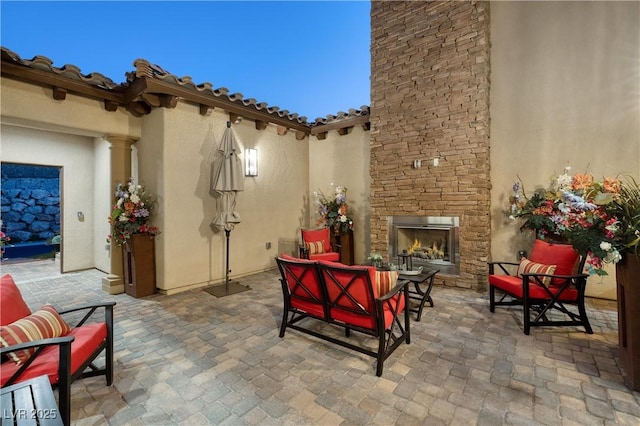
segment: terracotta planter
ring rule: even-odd
[[[625,374],[625,382],[628,387],[636,391],[640,391],[640,257],[633,255],[625,255],[622,260],[616,266],[619,343],[619,354]]]
[[[155,291],[155,239],[145,234],[134,234],[123,247],[124,279],[125,292],[129,295],[137,298],[152,295]]]

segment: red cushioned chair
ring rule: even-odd
[[[314,260],[322,260],[336,262],[340,262],[340,246],[336,244],[331,245],[330,238],[330,228],[321,228],[323,229],[311,230],[301,230],[303,244],[300,248],[300,257],[305,259]]]
[[[108,386],[113,383],[113,307],[116,303],[111,301],[78,307],[56,312],[60,315],[75,312],[86,311],[84,317],[67,333],[62,336],[31,341],[24,341],[19,344],[0,348],[0,385],[4,387],[43,375],[47,375],[52,385],[58,388],[58,402],[61,418],[65,425],[70,425],[70,385],[77,378],[105,375]],[[6,274],[0,280],[0,325],[4,330],[17,329],[17,325],[11,326],[18,321],[36,317],[39,311],[33,314],[25,302],[11,275]],[[35,352],[25,361],[19,364],[12,359],[10,353],[30,349]],[[87,322],[97,309],[104,309],[104,322]],[[93,363],[101,353],[105,354],[104,367],[99,368]],[[3,334],[7,339],[10,334]]]
[[[495,313],[495,306],[523,305],[523,332],[528,335],[532,326],[583,326],[589,335],[593,332],[586,314],[584,301],[587,275],[582,273],[587,256],[581,256],[572,246],[565,244],[553,244],[540,240],[536,240],[530,256],[519,263],[509,262],[489,262],[489,283],[490,311]],[[510,275],[508,265],[518,265],[518,275]],[[496,301],[497,292],[502,296]],[[551,314],[562,314],[560,318]]]

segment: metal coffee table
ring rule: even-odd
[[[430,303],[430,307],[434,306],[433,300],[430,295],[432,288],[435,275],[439,272],[438,268],[433,270],[426,270],[417,275],[412,275],[404,274],[400,270],[399,279],[409,281],[414,284],[415,289],[409,288],[409,298],[419,302],[418,308],[409,309],[412,312],[417,313],[416,321],[420,321],[423,309],[426,302]]]

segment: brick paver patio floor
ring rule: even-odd
[[[574,327],[534,329],[529,337],[522,333],[520,312],[517,308],[497,309],[495,315],[489,312],[487,295],[473,291],[435,286],[432,292],[435,308],[426,307],[421,322],[411,321],[411,345],[402,345],[385,363],[383,377],[375,377],[375,359],[289,329],[283,339],[277,337],[283,304],[277,270],[241,278],[240,283],[250,285],[253,290],[222,298],[213,297],[200,288],[169,296],[155,295],[137,300],[125,294],[111,296],[101,290],[102,273],[96,270],[59,274],[51,260],[2,265],[2,274],[11,272],[33,310],[48,302],[60,307],[98,300],[115,300],[115,378],[113,386],[106,388],[103,376],[79,380],[72,384],[72,422],[76,425],[224,424],[233,425],[369,424],[488,425],[512,424],[523,425],[640,425],[640,393],[629,391],[624,382],[617,351],[617,315],[615,302],[589,299],[587,310],[595,333],[591,336]],[[372,340],[352,333],[352,339]]]

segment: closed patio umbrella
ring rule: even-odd
[[[224,285],[204,289],[217,297],[221,297],[251,289],[236,283],[230,283],[229,272],[229,244],[231,231],[241,220],[239,213],[235,210],[237,193],[244,190],[244,179],[242,163],[238,155],[241,151],[231,128],[232,123],[228,122],[211,169],[211,181],[210,192],[216,199],[216,214],[210,225],[213,230],[219,232],[224,230],[226,239],[226,273]]]

